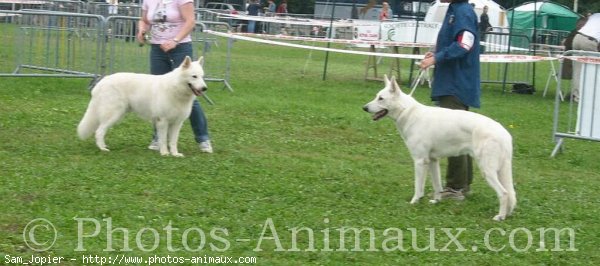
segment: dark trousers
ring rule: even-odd
[[[466,154],[461,156],[453,157],[448,157],[448,163],[446,175],[446,187],[458,190],[469,191],[473,176],[473,169],[472,158]],[[456,96],[443,96],[439,98],[439,106],[444,108],[462,110],[469,110],[468,106],[464,105]]]

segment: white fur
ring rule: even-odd
[[[197,62],[193,62],[187,56],[181,66],[169,73],[162,75],[154,75],[130,73],[117,73],[104,77],[92,90],[92,97],[85,114],[78,127],[78,134],[81,139],[89,138],[95,131],[96,145],[103,151],[108,151],[104,139],[108,129],[121,120],[127,112],[134,112],[144,119],[151,121],[155,126],[157,131],[160,155],[169,155],[167,147],[167,136],[171,156],[183,156],[177,149],[178,135],[184,120],[189,117],[193,100],[206,89],[206,84],[203,78],[202,57]]]
[[[511,214],[516,205],[516,194],[513,186],[512,171],[512,138],[508,131],[497,122],[485,116],[473,112],[441,108],[422,105],[410,96],[402,92],[394,77],[390,80],[385,76],[385,88],[378,93],[374,100],[366,104],[363,109],[369,113],[373,113],[375,121],[384,116],[391,118],[396,124],[397,128],[407,147],[414,161],[415,175],[415,192],[410,204],[417,203],[424,195],[424,189],[427,170],[431,172],[434,194],[434,198],[430,202],[435,203],[441,200],[441,193],[442,189],[439,164],[439,158],[468,154],[474,158],[487,182],[495,191],[499,199],[499,212],[493,220],[501,221]]]

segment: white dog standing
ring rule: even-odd
[[[390,80],[385,76],[385,88],[378,93],[374,100],[366,104],[363,108],[366,112],[373,113],[373,120],[378,120],[386,116],[393,119],[414,161],[415,175],[415,193],[410,203],[415,205],[424,195],[424,189],[427,170],[431,172],[434,195],[434,199],[429,201],[434,204],[442,199],[440,194],[442,190],[439,163],[440,158],[467,154],[475,158],[481,171],[489,185],[495,190],[499,199],[499,212],[493,220],[501,221],[511,214],[516,205],[516,195],[513,184],[512,173],[512,138],[508,131],[494,120],[479,114],[467,111],[446,109],[437,107],[426,106],[417,102],[414,98],[402,92],[394,77]]]
[[[104,140],[107,130],[122,119],[127,112],[134,112],[144,119],[152,121],[157,131],[160,155],[169,155],[167,147],[167,136],[170,154],[178,157],[184,155],[178,152],[177,143],[180,129],[184,120],[190,116],[193,99],[207,89],[203,76],[202,57],[195,63],[187,56],[184,61],[178,68],[164,75],[156,75],[129,73],[118,73],[104,77],[92,90],[92,97],[85,114],[78,127],[78,134],[81,139],[86,139],[95,132],[96,144],[101,151],[109,151]]]

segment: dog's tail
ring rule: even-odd
[[[99,125],[99,121],[94,107],[94,103],[92,99],[82,119],[79,124],[77,129],[78,135],[80,139],[85,139],[89,137],[95,132]]]

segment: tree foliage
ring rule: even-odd
[[[301,14],[314,14],[315,0],[287,0],[288,6],[288,10],[290,13]],[[283,1],[282,0],[274,1],[278,4]]]
[[[288,9],[290,13],[307,14],[313,14],[314,12],[315,0],[287,0],[288,4]],[[578,14],[595,13],[600,12],[600,1],[596,0],[578,0]],[[493,0],[505,8],[511,8],[522,4],[528,2],[532,2],[532,0]],[[554,0],[551,2],[555,2],[564,5],[572,10],[574,7],[574,0]],[[275,0],[276,4],[280,4],[283,0]],[[381,0],[377,1],[381,3]]]

